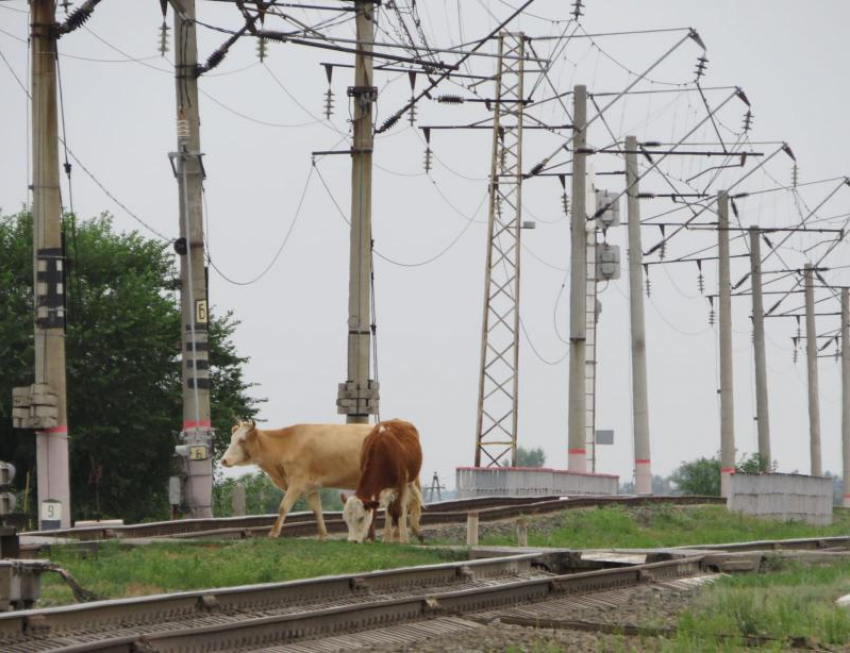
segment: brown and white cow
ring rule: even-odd
[[[284,520],[295,503],[304,494],[316,518],[319,538],[325,538],[327,534],[322,512],[319,490],[325,487],[345,489],[357,489],[361,477],[360,454],[363,444],[373,427],[368,424],[300,424],[277,430],[258,430],[253,420],[240,421],[232,429],[231,442],[221,461],[225,467],[255,464],[260,467],[285,494],[280,505],[278,517],[268,537],[278,537]]]
[[[349,529],[348,541],[362,542],[372,531],[377,507],[384,507],[386,511],[384,542],[392,541],[396,535],[401,543],[408,543],[407,520],[409,512],[414,533],[420,537],[419,526],[422,500],[418,479],[422,463],[422,453],[417,430],[412,424],[399,420],[390,420],[376,425],[363,443],[360,459],[361,467],[361,478],[354,495],[345,500],[343,517]]]

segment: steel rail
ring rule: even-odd
[[[716,497],[687,496],[683,497],[581,497],[573,498],[539,497],[522,498],[510,497],[484,497],[425,505],[422,515],[422,525],[464,523],[468,512],[477,511],[481,521],[493,521],[531,515],[551,513],[562,510],[609,505],[636,506],[658,504],[684,505],[725,503],[724,499]],[[272,514],[226,518],[180,520],[129,525],[83,527],[59,530],[26,532],[21,535],[72,538],[86,541],[115,538],[121,539],[177,537],[190,538],[219,536],[238,537],[269,529],[278,516]],[[280,534],[286,536],[308,536],[316,533],[316,524],[311,511],[289,514]],[[339,512],[324,512],[328,533],[346,532]],[[383,514],[378,516],[378,526],[383,526]]]
[[[202,590],[139,598],[104,601],[0,615],[0,650],[9,653],[108,651],[196,651],[259,648],[272,644],[289,643],[470,612],[491,610],[505,605],[546,600],[561,596],[621,588],[697,575],[724,568],[723,559],[738,560],[742,552],[761,551],[761,561],[770,551],[818,549],[832,551],[850,546],[850,536],[704,545],[645,551],[646,563],[632,565],[603,560],[583,559],[580,551],[547,550],[511,556],[269,584]],[[590,566],[610,567],[583,572]]]
[[[268,585],[186,593],[141,599],[105,602],[0,617],[0,635],[9,633],[8,622],[20,623],[22,637],[15,641],[8,637],[0,640],[3,651],[58,651],[80,653],[87,651],[199,651],[244,649],[393,625],[451,614],[484,610],[571,594],[627,587],[639,584],[700,574],[704,554],[685,552],[677,559],[635,566],[519,579],[509,573],[530,569],[535,555],[447,565],[437,571],[444,582],[448,573],[462,585],[486,569],[501,575],[500,581],[478,586],[452,587],[448,583],[429,589],[423,580],[435,568],[418,568],[280,584],[290,591],[285,599],[301,608],[271,615]],[[404,575],[405,585],[393,595],[385,579]],[[339,595],[364,595],[366,600],[339,603]],[[124,625],[129,618],[135,623],[130,632],[113,627]],[[141,610],[149,617],[145,628],[138,617]],[[306,595],[320,600],[315,605],[305,604]],[[124,609],[118,612],[113,609],[120,603]],[[261,597],[248,595],[260,591]],[[241,593],[235,601],[233,592]],[[113,625],[111,632],[101,632]]]
[[[468,584],[493,582],[501,577],[537,573],[536,569],[546,564],[547,555],[531,552],[526,554],[463,561],[354,574],[348,574],[282,582],[182,592],[124,599],[105,600],[52,608],[34,609],[0,614],[0,650],[7,651],[12,639],[38,639],[39,635],[53,639],[63,635],[105,628],[119,629],[128,626],[139,628],[171,620],[183,620],[216,612],[233,613],[237,611],[259,612],[282,606],[295,610],[308,609],[311,603],[320,604],[350,600],[360,601],[371,593],[383,594],[402,591],[424,593],[434,588]]]

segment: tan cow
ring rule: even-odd
[[[225,467],[257,464],[285,494],[279,508],[279,515],[268,537],[278,537],[286,515],[301,496],[305,496],[316,518],[319,538],[324,539],[328,534],[323,518],[319,492],[320,488],[356,489],[360,480],[360,453],[363,442],[373,428],[371,424],[300,424],[277,430],[258,430],[253,420],[239,421],[232,429],[231,442],[221,461]]]

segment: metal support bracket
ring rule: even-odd
[[[196,158],[200,167],[202,178],[206,180],[206,174],[203,161],[204,153],[199,151],[191,151],[187,150],[185,151],[169,152],[168,155],[173,173],[176,179],[180,173],[174,161],[179,158],[189,158],[193,157]]]
[[[13,428],[43,430],[58,427],[59,407],[59,397],[47,384],[35,384],[33,385],[13,388],[12,397],[12,416]]]
[[[378,89],[374,86],[351,86],[347,88],[347,93],[348,97],[360,99],[361,101],[376,102],[378,95]]]
[[[379,395],[380,385],[377,381],[369,380],[367,388],[359,387],[356,382],[350,381],[338,384],[337,413],[345,415],[362,415],[379,414]]]

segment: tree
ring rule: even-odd
[[[546,458],[545,453],[541,447],[539,447],[532,449],[527,449],[523,447],[518,447],[517,454],[517,465],[520,467],[544,467]]]
[[[708,458],[702,457],[696,460],[684,463],[670,476],[671,480],[684,495],[720,496],[720,463],[718,457]]]
[[[216,484],[214,490],[214,511],[217,516],[232,516],[232,501],[233,491],[237,483],[241,483],[245,490],[245,511],[247,515],[252,515],[277,513],[283,496],[283,491],[275,485],[264,472],[256,472],[243,475],[239,479],[233,478],[220,479]],[[341,511],[343,507],[340,497],[340,491],[335,489],[321,488],[319,492],[323,511]],[[293,506],[292,512],[305,511],[311,510],[303,495]]]
[[[736,472],[755,474],[762,473],[768,473],[775,471],[776,463],[771,464],[770,461],[762,457],[760,453],[754,453],[748,455],[746,453],[736,465]]]
[[[652,475],[651,482],[652,494],[656,496],[667,496],[679,493],[677,488],[673,487],[672,477],[666,477],[658,475]],[[635,486],[633,482],[629,481],[620,484],[619,493],[625,495],[630,495],[635,494]]]
[[[182,420],[180,361],[180,310],[173,254],[161,242],[149,240],[136,233],[116,234],[107,214],[79,223],[71,214],[64,217],[67,258],[66,292],[68,320],[66,337],[72,507],[73,517],[108,516],[136,520],[167,515],[167,479],[172,473],[171,460]],[[0,458],[13,461],[19,471],[16,481],[21,488],[29,476],[31,487],[35,487],[35,440],[32,432],[11,429],[11,387],[32,383],[33,339],[32,310],[32,219],[27,211],[16,215],[0,217],[0,306],[4,307],[0,322]],[[229,439],[233,416],[254,416],[257,402],[249,396],[250,385],[243,380],[241,367],[247,360],[238,355],[231,339],[238,324],[229,312],[223,316],[211,315],[209,336],[212,385],[212,421],[216,430],[215,451],[220,456]]]
[[[711,458],[700,458],[694,461],[684,463],[671,475],[670,480],[682,494],[691,495],[720,496],[720,463],[719,456]],[[735,472],[756,474],[761,473],[769,473],[775,471],[776,463],[769,464],[759,453],[748,454],[744,453],[735,466]]]

